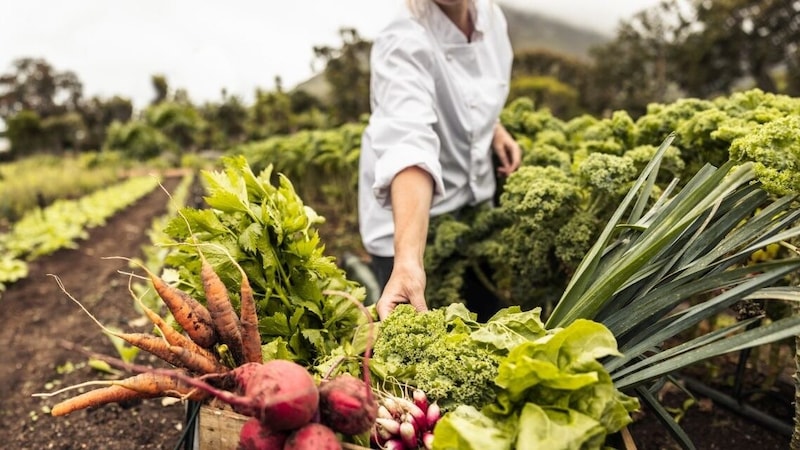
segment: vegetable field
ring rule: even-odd
[[[30,263],[29,276],[11,285],[3,294],[0,312],[4,325],[0,330],[3,363],[0,367],[0,438],[5,448],[26,449],[88,449],[111,448],[118,449],[171,448],[179,441],[185,414],[183,404],[163,406],[160,399],[75,413],[67,419],[54,417],[42,410],[42,400],[31,396],[51,383],[66,385],[97,378],[97,372],[86,366],[86,358],[79,352],[66,350],[62,343],[70,343],[110,355],[116,354],[111,342],[91,320],[63,295],[57,284],[48,274],[57,274],[69,289],[105,324],[128,329],[128,321],[142,317],[133,307],[126,276],[119,274],[117,270],[129,270],[126,261],[102,259],[108,256],[140,256],[142,246],[148,244],[147,225],[166,211],[167,198],[163,191],[156,189],[136,203],[115,215],[106,225],[91,230],[88,239],[81,241],[79,249],[64,249]],[[166,189],[174,189],[180,180],[172,177],[164,179]]]
[[[791,338],[800,333],[800,318],[781,301],[800,301],[797,190],[797,100],[753,90],[710,102],[688,100],[653,107],[636,122],[622,110],[605,119],[582,117],[564,123],[526,100],[510,104],[501,117],[525,149],[524,167],[504,181],[497,208],[472,210],[460,217],[436,217],[426,265],[431,271],[428,302],[438,308],[425,315],[399,309],[379,325],[374,342],[367,337],[368,319],[355,305],[368,294],[343,265],[357,250],[352,201],[358,128],[308,132],[249,144],[214,161],[218,168],[198,171],[205,207],[185,194],[194,177],[164,177],[164,192],[151,183],[140,200],[124,203],[109,220],[75,222],[80,240],[53,252],[25,251],[44,234],[18,220],[4,241],[30,264],[6,285],[0,303],[7,324],[0,333],[7,350],[0,374],[5,389],[0,436],[16,448],[185,448],[185,404],[173,399],[189,393],[185,386],[133,391],[114,381],[169,363],[187,372],[172,376],[261,421],[251,434],[292,440],[308,426],[312,407],[320,407],[320,423],[339,433],[345,447],[463,449],[598,448],[604,443],[622,450],[685,448],[786,448],[792,431],[794,372]],[[251,397],[248,381],[224,379],[241,365],[262,360],[294,360],[320,382],[320,388],[298,390],[315,394],[296,423],[267,430],[278,412],[235,397]],[[333,377],[361,374],[380,404],[361,408],[373,399],[355,388],[322,390]],[[179,286],[183,300],[173,305],[156,277],[142,277],[142,271]],[[169,345],[141,347],[123,335],[153,339],[154,325]],[[99,385],[124,396],[66,406],[66,397],[85,399],[108,393]],[[44,226],[63,227],[68,219],[43,213],[35,215]],[[417,391],[437,405],[429,415],[417,403]],[[466,308],[497,301],[483,318]],[[142,314],[162,300],[171,315]],[[206,305],[186,315],[178,311],[196,301]],[[174,332],[164,320],[178,323],[189,338]],[[84,206],[68,217],[102,209]],[[372,430],[347,425],[376,421]],[[358,421],[344,411],[369,413]],[[253,399],[272,388],[253,389]],[[127,366],[99,354],[138,364]],[[476,294],[479,285],[493,295]],[[294,378],[274,375],[264,381]]]
[[[126,261],[103,259],[108,256],[140,256],[141,247],[150,244],[145,225],[165,212],[167,199],[163,192],[157,190],[115,216],[104,226],[93,229],[78,249],[62,250],[32,262],[29,277],[9,286],[2,298],[2,316],[6,325],[0,329],[0,342],[4,342],[3,363],[0,367],[2,406],[0,410],[0,439],[11,449],[77,449],[81,448],[154,449],[174,448],[180,441],[184,426],[185,410],[180,403],[164,406],[159,398],[125,405],[110,404],[99,408],[75,412],[67,417],[53,417],[41,409],[44,402],[31,394],[98,378],[98,372],[86,366],[86,360],[80,352],[64,349],[64,343],[72,343],[108,355],[116,354],[111,342],[87,316],[65,297],[49,274],[58,274],[71,293],[105,324],[122,328],[146,331],[145,323],[129,323],[142,317],[134,310],[126,279],[118,270],[129,270]],[[696,403],[687,403],[685,395],[673,389],[664,391],[665,398],[698,448],[746,449],[755,445],[767,449],[787,448],[788,438],[763,427],[701,397]],[[630,428],[639,449],[676,448],[664,429],[646,410]],[[760,407],[786,420],[791,420],[791,389],[786,377],[782,376],[785,391],[779,396],[763,396]],[[715,362],[713,376],[722,383],[731,376],[738,362],[733,356]],[[756,384],[763,375],[757,369],[748,371],[755,378],[747,381]],[[179,179],[165,178],[166,189],[174,189]],[[707,375],[706,367],[697,368],[699,376]],[[158,365],[155,359],[140,361]]]

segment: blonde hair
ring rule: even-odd
[[[406,4],[408,8],[411,12],[413,16],[419,18],[423,17],[429,13],[431,7],[434,2],[433,0],[406,0]],[[491,0],[490,3],[494,3]]]
[[[427,14],[431,6],[432,0],[406,0],[406,4],[408,8],[411,12],[414,17],[421,18]]]

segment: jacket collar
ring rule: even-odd
[[[428,19],[431,30],[440,41],[445,44],[468,44],[467,38],[439,7],[432,3],[431,8],[431,12]],[[488,23],[488,18],[484,7],[481,0],[469,0],[469,13],[473,21],[474,29],[471,38],[471,43],[480,40],[483,36]]]

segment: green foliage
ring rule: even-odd
[[[64,248],[77,248],[77,241],[88,237],[88,229],[105,224],[106,220],[119,210],[123,209],[153,190],[158,184],[159,180],[151,175],[130,179],[84,196],[76,200],[60,199],[45,208],[37,208],[29,211],[5,233],[0,233],[0,279],[0,291],[3,285],[28,276],[27,262]]]
[[[11,144],[11,151],[16,154],[26,156],[43,148],[44,144],[41,133],[42,129],[41,118],[35,111],[29,110],[23,110],[6,120],[6,124],[7,128],[6,135]]]
[[[579,110],[578,101],[578,93],[574,88],[566,84],[551,76],[519,76],[512,79],[508,98],[512,100],[521,97],[526,97],[530,98],[541,108],[548,108],[555,116],[568,118],[577,114]]]
[[[179,216],[172,219],[165,230],[177,247],[165,260],[166,265],[177,269],[186,291],[204,302],[204,295],[200,273],[200,250],[227,286],[237,307],[240,272],[231,261],[232,257],[244,270],[255,294],[265,357],[280,357],[296,360],[311,366],[353,338],[355,327],[366,320],[357,307],[344,297],[325,293],[329,290],[343,291],[361,301],[364,297],[363,289],[347,279],[331,257],[326,256],[316,227],[324,220],[304,204],[287,177],[278,174],[273,181],[272,167],[268,167],[256,175],[242,156],[223,158],[224,171],[201,171],[208,195],[204,198],[210,208],[202,210],[183,208]]]
[[[753,90],[712,101],[685,99],[669,104],[651,104],[647,114],[634,121],[626,112],[618,111],[605,120],[582,116],[566,122],[553,118],[547,111],[535,110],[531,100],[519,99],[511,103],[501,115],[505,126],[513,132],[523,148],[523,167],[503,182],[498,206],[493,212],[482,211],[475,217],[457,221],[460,225],[456,251],[439,246],[439,233],[448,231],[433,221],[431,242],[426,252],[437,256],[426,259],[426,268],[434,286],[425,294],[433,305],[457,302],[456,291],[465,285],[453,277],[464,277],[469,267],[483,267],[490,279],[488,289],[506,303],[529,306],[554,304],[570,275],[605,221],[640,173],[655,155],[654,142],[676,129],[675,146],[668,147],[660,158],[661,167],[652,190],[653,200],[677,177],[680,187],[704,164],[720,165],[729,160],[754,161],[757,176],[765,188],[776,194],[797,192],[797,119],[800,115],[800,100]],[[483,224],[481,233],[471,230],[476,224]]]
[[[159,155],[164,151],[168,151],[175,148],[175,144],[170,141],[165,135],[155,128],[142,122],[136,121],[123,123],[119,122],[112,123],[108,130],[106,140],[104,144],[104,149],[120,151],[131,159],[146,160],[153,158]]]
[[[201,143],[201,131],[208,125],[193,105],[175,101],[165,101],[149,107],[144,113],[146,124],[152,127],[160,132],[181,149],[185,151],[193,151],[198,149]]]

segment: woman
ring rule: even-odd
[[[497,173],[505,177],[519,167],[521,149],[497,120],[507,98],[513,54],[503,13],[491,0],[408,0],[408,10],[388,25],[374,41],[371,56],[371,117],[362,139],[359,186],[359,218],[362,241],[373,258],[373,267],[383,291],[376,306],[379,317],[383,319],[400,303],[410,303],[419,311],[427,310],[424,294],[426,282],[423,258],[430,217],[491,201],[496,187],[492,150],[499,161]]]

